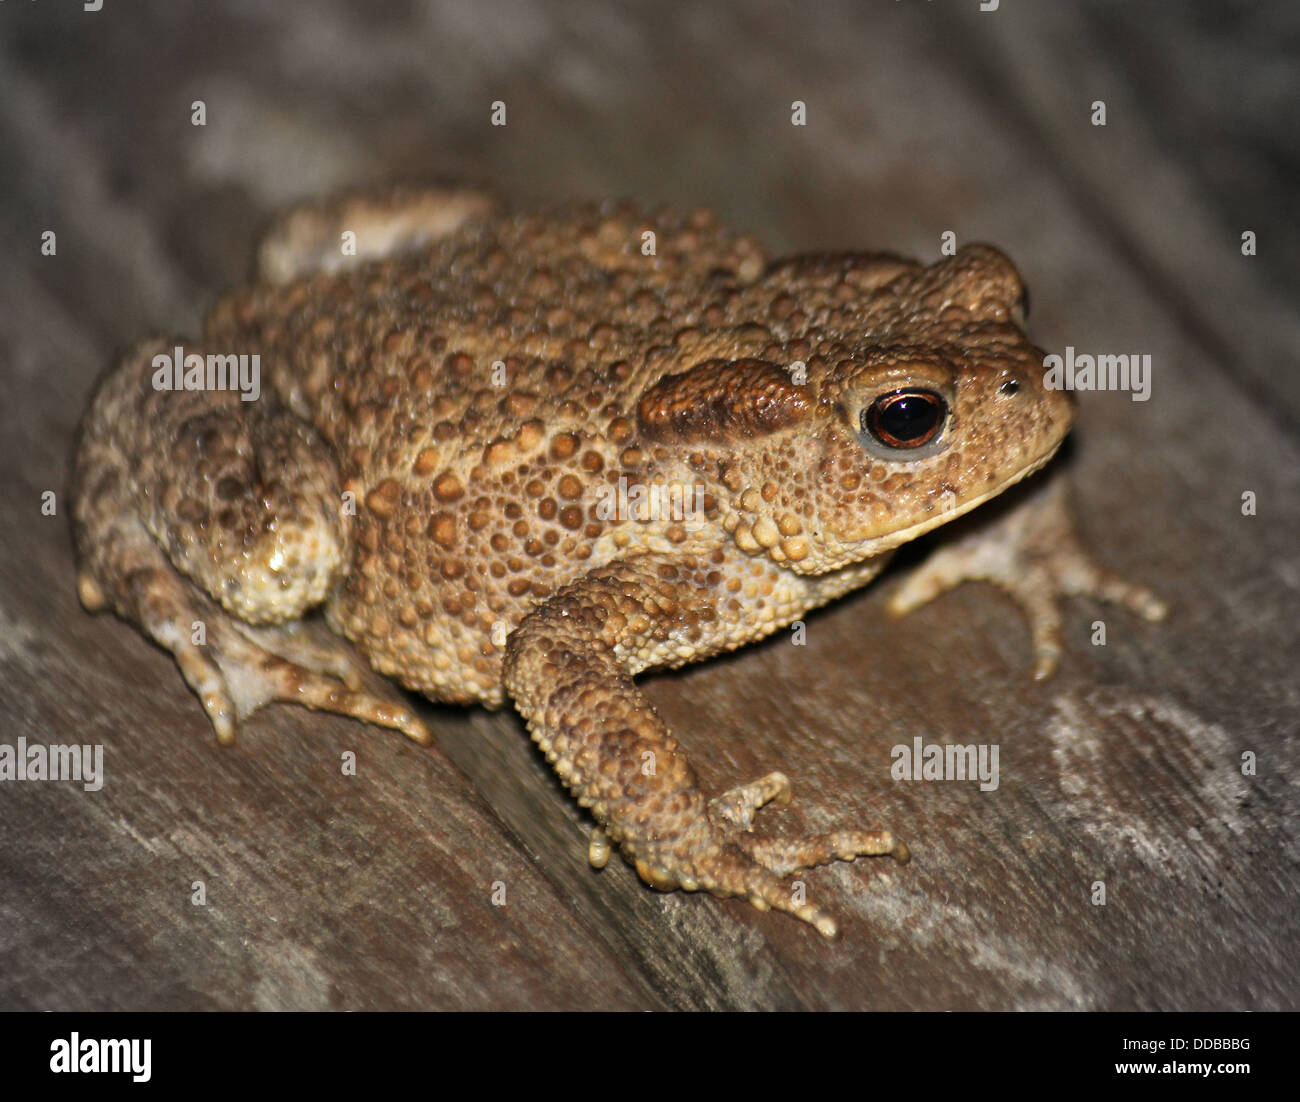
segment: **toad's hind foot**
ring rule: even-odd
[[[332,646],[305,639],[290,625],[252,628],[218,614],[218,626],[207,648],[187,648],[174,652],[183,675],[203,703],[221,743],[230,745],[235,739],[237,722],[266,704],[280,702],[300,705],[316,711],[329,712],[400,731],[422,745],[432,745],[432,734],[411,708],[399,699],[396,691],[377,694],[364,689],[359,663],[342,642]]]
[[[423,722],[395,693],[380,696],[364,689],[360,663],[340,639],[328,643],[312,640],[295,625],[253,627],[240,622],[186,584],[142,534],[135,548],[137,566],[114,586],[112,603],[116,609],[139,623],[145,634],[173,653],[184,678],[202,702],[220,744],[234,743],[239,723],[265,704],[279,702],[298,704],[313,710],[331,712],[399,730],[420,744],[429,745],[433,738]],[[84,572],[79,583],[83,602],[92,612],[108,603],[105,592],[92,574]]]
[[[383,193],[367,192],[338,195],[325,201],[307,203],[281,212],[258,248],[258,274],[266,281],[282,283],[321,272],[332,272],[370,260],[412,252],[451,234],[468,221],[485,218],[494,211],[496,203],[489,195],[467,189],[397,187]],[[342,233],[353,232],[356,252],[345,256],[338,247]]]

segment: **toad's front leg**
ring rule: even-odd
[[[1030,623],[1035,657],[1034,678],[1042,680],[1055,672],[1063,649],[1060,603],[1065,596],[1088,596],[1124,607],[1150,621],[1161,621],[1167,614],[1166,605],[1148,588],[1130,582],[1098,563],[1078,538],[1069,506],[1065,481],[1057,471],[1054,477],[1024,485],[968,519],[956,522],[969,530],[937,550],[909,576],[893,595],[887,609],[892,616],[903,616],[964,581],[988,581],[1003,589],[1020,605]]]
[[[643,879],[658,889],[705,890],[719,896],[742,895],[761,910],[776,908],[809,922],[828,938],[837,934],[836,923],[781,879],[798,870],[859,856],[889,854],[904,862],[908,850],[887,831],[839,831],[785,840],[762,840],[749,833],[755,811],[766,803],[787,804],[790,797],[789,781],[779,772],[707,799],[683,750],[633,682],[633,674],[652,665],[674,665],[727,646],[724,642],[697,648],[691,639],[715,637],[716,615],[707,571],[692,564],[665,563],[644,556],[604,567],[558,593],[524,619],[508,640],[503,680],[536,741],[580,803],[590,809],[600,828],[592,841],[592,864],[602,864],[608,853],[606,838],[618,844]]]

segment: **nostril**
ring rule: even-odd
[[[1008,379],[1002,383],[999,389],[1000,393],[1006,396],[1012,396],[1019,392],[1020,386],[1019,382],[1014,379]]]

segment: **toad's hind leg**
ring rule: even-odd
[[[186,681],[199,696],[221,742],[233,742],[239,721],[265,703],[283,700],[396,728],[423,743],[430,739],[427,729],[403,702],[362,691],[361,665],[344,641],[313,642],[298,631],[296,620],[330,592],[346,565],[348,549],[333,458],[314,430],[284,410],[269,391],[250,404],[231,391],[165,391],[152,387],[153,355],[172,350],[165,341],[140,344],[103,381],[81,426],[71,496],[81,599],[88,609],[110,608],[173,653]]]
[[[732,789],[710,800],[704,794],[682,748],[633,683],[638,657],[671,637],[688,609],[697,624],[707,626],[714,618],[707,570],[641,558],[610,564],[552,596],[523,620],[507,640],[504,683],[527,722],[532,736],[582,805],[590,809],[598,824],[588,852],[593,866],[607,861],[611,842],[618,844],[644,880],[661,889],[705,890],[720,896],[742,895],[760,909],[777,909],[797,916],[829,937],[836,933],[836,923],[782,878],[797,870],[867,855],[888,855],[905,862],[908,850],[886,830],[847,830],[787,839],[762,839],[749,832],[756,812],[766,804],[788,804],[790,784],[780,772]]]

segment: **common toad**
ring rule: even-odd
[[[973,509],[1047,463],[1067,434],[1073,413],[1065,394],[1044,388],[1041,352],[1023,334],[1024,287],[1014,265],[994,247],[972,244],[929,266],[879,252],[812,253],[775,260],[704,212],[643,211],[625,203],[515,214],[472,192],[402,191],[302,207],[283,217],[260,248],[258,282],[224,296],[209,315],[201,345],[157,339],[138,344],[101,382],[81,428],[74,474],[74,521],[83,605],[114,610],[172,653],[224,744],[261,704],[285,700],[398,729],[427,744],[430,732],[408,704],[363,689],[356,659],[437,701],[517,706],[541,750],[595,822],[589,857],[599,867],[616,844],[650,885],[732,895],[795,914],[831,937],[837,925],[784,880],[798,869],[862,855],[908,855],[890,830],[850,830],[772,841],[749,830],[759,807],[789,802],[790,784],[780,772],[709,798],[682,749],[633,682],[641,671],[690,663],[764,637],[877,576],[893,549]],[[1156,597],[1093,565],[1074,538],[1059,490],[1049,486],[1003,522],[934,556],[896,592],[890,610],[903,613],[968,577],[996,581],[1020,601],[1031,620],[1039,676],[1051,672],[1060,650],[1059,595],[1092,593],[1156,620],[1164,611]],[[261,397],[207,388],[208,356],[259,355]],[[296,622],[322,603],[335,645],[309,641]]]

